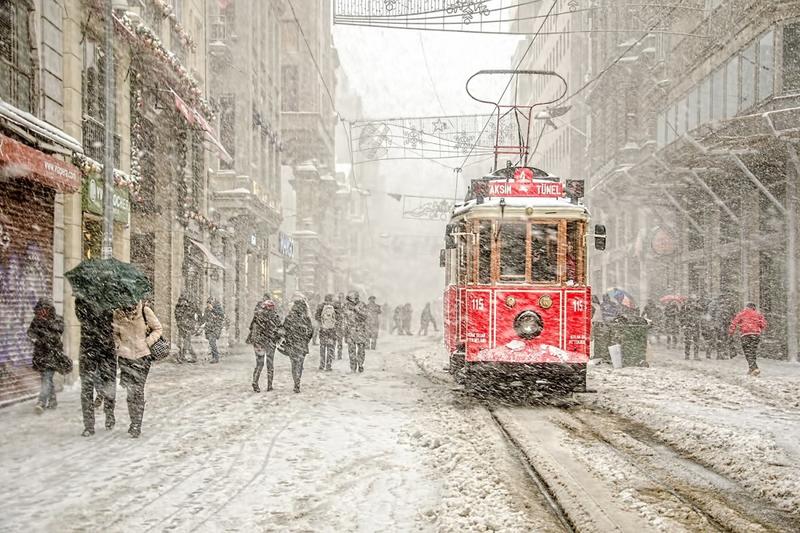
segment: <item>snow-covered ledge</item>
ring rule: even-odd
[[[68,150],[70,154],[75,153],[83,154],[83,151],[81,143],[61,130],[27,112],[21,110],[1,99],[0,100],[0,116],[33,133]]]

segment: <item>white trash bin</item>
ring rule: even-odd
[[[622,359],[622,346],[619,344],[609,345],[608,349],[610,356],[613,368],[618,369],[623,367]]]

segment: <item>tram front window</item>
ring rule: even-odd
[[[499,247],[500,259],[499,264],[500,276],[500,280],[506,282],[524,282],[526,277],[526,267],[525,263],[526,245],[526,225],[519,223],[501,223],[499,227]]]
[[[490,221],[481,221],[479,225],[479,246],[478,269],[478,284],[487,285],[491,283],[491,246],[492,224]]]
[[[558,278],[558,224],[531,224],[531,253],[532,279],[533,283],[556,283]]]
[[[566,281],[568,285],[584,284],[585,258],[583,252],[583,231],[584,223],[579,221],[571,221],[567,223],[567,243],[566,266]]]

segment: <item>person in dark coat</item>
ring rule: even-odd
[[[667,348],[677,348],[678,339],[678,335],[681,325],[681,306],[679,302],[675,300],[671,300],[665,305],[664,314],[664,328],[667,339]]]
[[[396,331],[398,335],[403,335],[402,324],[402,306],[396,306],[393,312],[392,320],[393,324],[391,329],[390,334],[395,334]]]
[[[662,329],[663,315],[663,310],[654,299],[649,299],[643,310],[641,316],[649,321],[650,327],[650,331],[652,331],[656,343],[660,343],[660,333]]]
[[[79,373],[81,381],[81,403],[84,426],[83,436],[87,437],[95,434],[95,400],[94,395],[97,388],[97,399],[104,408],[106,430],[112,430],[115,424],[114,406],[115,408],[117,363],[116,350],[114,342],[113,317],[112,311],[101,311],[92,304],[80,298],[76,298],[75,303],[76,316],[81,323],[81,332],[79,362]]]
[[[344,341],[346,332],[345,315],[344,311],[345,309],[345,299],[343,293],[338,293],[336,305],[338,311],[336,327],[336,345],[337,359],[341,360],[343,356]]]
[[[203,320],[205,327],[205,335],[208,341],[211,354],[211,364],[219,363],[220,356],[217,341],[221,336],[225,321],[225,315],[224,310],[221,304],[213,298],[208,298],[206,310],[203,316]]]
[[[260,376],[266,361],[267,373],[267,391],[271,391],[274,373],[274,356],[277,344],[280,338],[280,332],[281,320],[274,301],[266,294],[263,299],[256,306],[246,342],[253,345],[256,359],[252,385],[254,392],[260,392],[259,382]]]
[[[420,316],[420,329],[417,335],[422,335],[427,336],[429,326],[432,325],[435,332],[438,332],[438,328],[434,319],[433,315],[431,311],[431,304],[427,302]]]
[[[697,296],[692,296],[684,305],[681,314],[681,325],[684,336],[684,352],[686,361],[690,359],[690,352],[693,352],[695,360],[699,360],[699,344],[701,333],[701,324],[703,312],[702,304]]]
[[[305,355],[309,354],[309,344],[313,336],[313,325],[308,313],[308,307],[304,299],[296,299],[282,326],[283,340],[283,353],[290,357],[292,368],[292,375],[294,382],[294,392],[299,393]]]
[[[27,335],[33,345],[33,354],[32,363],[33,369],[41,373],[41,389],[35,408],[36,412],[40,414],[47,408],[56,409],[57,402],[53,379],[54,374],[60,370],[64,355],[62,337],[64,326],[63,318],[57,314],[55,307],[49,299],[40,299],[34,307],[34,317],[27,331]]]
[[[332,363],[335,356],[335,352],[337,339],[337,325],[338,317],[341,313],[333,299],[333,294],[327,294],[322,302],[317,305],[315,312],[315,319],[317,323],[317,327],[320,345],[320,359],[319,370],[332,371]]]
[[[406,335],[414,335],[411,331],[411,325],[412,321],[413,311],[412,307],[410,303],[406,303],[403,307],[401,311],[401,334]]]
[[[367,316],[367,324],[368,342],[367,349],[375,350],[377,345],[377,341],[379,334],[382,309],[381,306],[376,303],[376,296],[369,296],[367,306],[366,304]]]
[[[347,335],[348,353],[350,361],[351,372],[363,372],[364,368],[366,346],[368,341],[368,330],[367,326],[368,314],[367,306],[359,300],[359,296],[357,292],[353,292],[347,296],[347,301],[345,311],[348,326]]]
[[[192,336],[196,328],[198,312],[195,306],[183,293],[179,298],[174,311],[178,333],[179,334],[178,343],[179,352],[177,358],[178,363],[188,362],[192,363],[196,362],[196,355],[192,346]]]

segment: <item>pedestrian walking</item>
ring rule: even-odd
[[[337,359],[340,360],[343,358],[344,345],[344,341],[346,333],[345,302],[344,294],[340,292],[337,297],[336,306],[337,311],[338,311],[336,319],[336,347]]]
[[[266,294],[260,303],[255,308],[246,342],[253,345],[256,361],[253,377],[252,385],[254,392],[260,393],[259,379],[266,362],[267,372],[267,390],[271,392],[274,374],[274,356],[277,344],[280,338],[281,319],[277,311],[275,302]]]
[[[213,298],[208,298],[205,312],[203,316],[203,321],[205,329],[205,335],[208,342],[211,354],[211,359],[210,363],[214,364],[219,363],[219,356],[218,341],[221,336],[225,321],[225,315],[224,310],[221,304]]]
[[[196,362],[196,356],[192,344],[192,337],[197,325],[198,312],[196,307],[183,293],[178,299],[176,304],[174,313],[178,332],[178,351],[177,362],[181,363],[185,362],[192,363]]]
[[[429,326],[432,325],[435,332],[438,332],[438,328],[434,319],[433,315],[431,311],[431,304],[427,302],[420,316],[420,329],[417,335],[422,335],[427,336]]]
[[[375,350],[377,346],[377,341],[379,334],[382,310],[381,306],[376,303],[376,296],[369,296],[367,306],[366,304],[367,320],[367,334],[368,338],[367,349]]]
[[[309,307],[309,311],[315,311],[318,307],[320,303],[320,297],[315,293],[311,295],[311,296],[308,302]],[[319,344],[319,330],[318,325],[314,325],[312,321],[312,324],[314,331],[312,339],[312,344],[315,346]]]
[[[413,314],[413,309],[411,303],[406,303],[403,307],[401,313],[401,327],[403,335],[414,335],[411,331],[411,326]]]
[[[292,308],[284,320],[282,327],[282,352],[290,358],[294,385],[294,392],[299,394],[305,356],[309,353],[309,344],[313,335],[313,325],[309,316],[307,302],[302,298],[296,298]]]
[[[81,298],[75,298],[75,313],[80,322],[79,374],[81,382],[81,404],[84,427],[82,436],[87,437],[95,435],[95,391],[96,389],[98,403],[104,407],[105,429],[112,430],[115,424],[114,410],[115,406],[117,362],[116,352],[114,343],[113,314],[111,310],[101,310],[91,303]]]
[[[324,298],[323,302],[319,303],[315,311],[315,318],[317,325],[320,347],[320,359],[319,370],[331,371],[336,348],[337,336],[337,315],[340,314],[333,299],[333,294],[327,294]]]
[[[654,299],[649,299],[643,310],[641,316],[647,320],[650,325],[650,332],[651,330],[656,344],[660,343],[660,336],[663,326],[663,310]]]
[[[402,306],[396,306],[393,313],[392,320],[393,324],[391,329],[390,334],[395,334],[396,331],[398,335],[403,335],[402,324]]]
[[[145,405],[145,385],[152,363],[151,348],[162,336],[162,326],[151,307],[141,302],[134,306],[113,311],[113,320],[114,340],[120,368],[120,385],[127,390],[127,404],[130,421],[129,433],[132,438],[140,437]]]
[[[52,302],[48,299],[40,299],[34,307],[34,315],[26,334],[33,345],[32,368],[41,374],[41,386],[35,410],[39,414],[43,413],[45,409],[56,409],[57,401],[53,379],[55,372],[68,373],[71,369],[71,361],[68,369],[65,365],[66,360],[63,349],[62,335],[64,330],[64,322],[62,317],[58,315]]]
[[[667,340],[667,348],[677,348],[678,336],[681,324],[681,306],[679,302],[675,300],[672,300],[667,303],[664,310],[664,327]]]
[[[749,367],[748,374],[752,376],[756,376],[760,375],[760,370],[757,365],[757,353],[761,335],[767,327],[767,322],[764,316],[758,312],[755,303],[748,303],[745,308],[734,317],[731,322],[727,333],[732,336],[736,333],[737,329],[740,331],[742,348]]]
[[[690,353],[693,352],[694,360],[699,360],[699,345],[701,334],[701,323],[703,312],[702,304],[696,296],[692,296],[684,304],[681,314],[681,325],[684,337],[684,353],[686,361],[690,359]]]
[[[366,347],[368,340],[367,322],[368,318],[368,313],[366,305],[360,301],[358,293],[355,291],[348,295],[345,310],[347,326],[347,341],[351,372],[363,372],[364,368]]]

